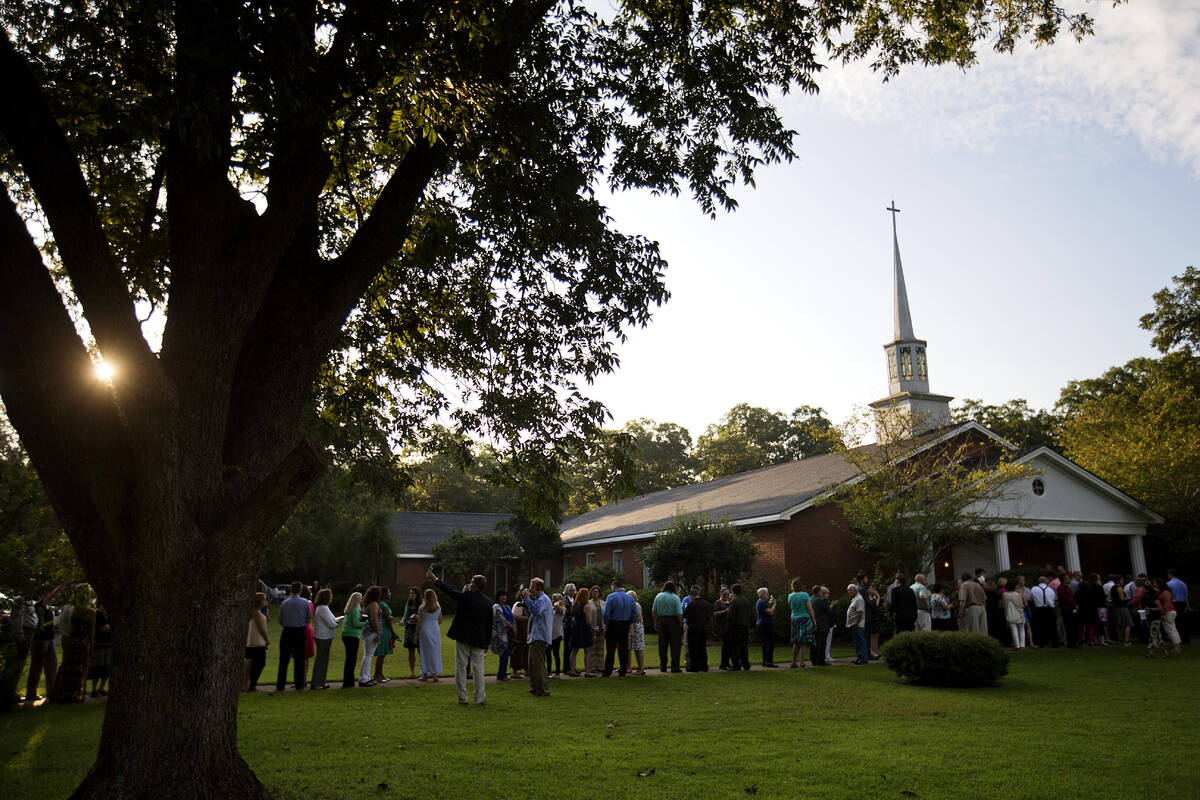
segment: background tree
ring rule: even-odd
[[[236,730],[240,620],[267,544],[319,474],[329,454],[312,431],[331,424],[385,433],[347,438],[379,457],[383,443],[401,447],[440,414],[462,432],[485,430],[501,451],[544,456],[602,421],[603,409],[575,389],[616,364],[613,343],[666,297],[656,244],[614,230],[596,188],[690,192],[706,214],[736,206],[732,193],[759,165],[792,157],[792,137],[767,99],[793,88],[816,91],[816,75],[827,58],[867,59],[887,77],[910,62],[972,64],[979,40],[1009,51],[1022,36],[1049,43],[1063,26],[1082,37],[1091,21],[1042,0],[958,4],[896,3],[618,3],[600,14],[570,0],[510,4],[400,0],[353,3],[142,2],[53,4],[18,0],[1,5],[0,79],[8,102],[0,123],[0,396],[86,573],[110,609],[119,661],[95,764],[75,796],[262,797],[266,792],[238,753]],[[145,615],[187,577],[204,615]],[[161,345],[144,337],[136,303],[159,312]],[[549,508],[538,485],[522,505],[546,522]],[[111,385],[91,379],[97,353],[116,373]]]
[[[652,420],[644,418],[628,422],[619,430],[604,431],[592,447],[575,457],[567,469],[566,481],[572,486],[565,513],[576,515],[618,500],[688,484],[696,480],[695,459],[691,453],[692,439],[687,429],[674,423],[657,423]]]
[[[1021,449],[1029,449],[1047,445],[1056,450],[1061,450],[1061,430],[1064,417],[1051,411],[1031,409],[1025,399],[1014,399],[1000,405],[987,405],[980,400],[964,399],[961,405],[952,409],[952,422],[957,423],[973,419]]]
[[[399,494],[398,507],[405,510],[480,513],[511,513],[517,507],[519,492],[511,486],[506,486],[498,477],[502,472],[502,465],[494,450],[482,442],[454,434],[443,426],[434,426],[420,447],[411,447],[405,452],[410,483]]]
[[[521,557],[521,546],[510,533],[498,531],[484,535],[471,536],[460,530],[456,530],[447,539],[433,546],[434,563],[448,574],[463,578],[478,574],[490,574],[494,566]]]
[[[749,573],[758,551],[750,534],[734,526],[726,519],[714,521],[701,513],[689,513],[681,511],[674,517],[671,528],[656,535],[652,544],[640,550],[640,560],[648,567],[650,578],[657,583],[673,577],[684,585],[699,584],[706,593],[711,587],[736,582]]]
[[[515,515],[497,526],[498,531],[508,534],[518,543],[524,574],[533,577],[536,563],[541,560],[555,558],[562,552],[562,543],[557,520],[548,523],[519,511]]]
[[[11,598],[32,597],[59,584],[82,581],[84,577],[67,538],[57,520],[36,474],[4,416],[0,412],[0,591]]]
[[[695,457],[704,480],[710,480],[768,466],[790,462],[806,456],[830,452],[835,443],[836,431],[822,409],[806,406],[795,409],[790,416],[740,402],[727,412],[718,423],[709,426],[696,442]]]
[[[1070,382],[1063,390],[1058,407],[1070,410],[1063,432],[1065,452],[1075,461],[1167,518],[1146,541],[1148,561],[1158,570],[1173,566],[1193,575],[1200,567],[1200,425],[1200,356],[1196,355],[1200,336],[1200,273],[1190,267],[1174,279],[1175,291],[1165,288],[1154,295],[1156,310],[1140,318],[1142,326],[1154,332],[1154,344],[1164,353],[1160,359],[1140,358],[1111,369],[1098,378]]]
[[[1141,328],[1154,332],[1153,345],[1163,353],[1180,352],[1196,356],[1200,350],[1200,270],[1188,265],[1183,274],[1173,278],[1176,289],[1164,288],[1154,294],[1155,310],[1143,316],[1140,321]]]
[[[1029,466],[1015,464],[993,441],[978,434],[963,435],[937,446],[922,449],[931,437],[914,437],[919,421],[909,414],[872,412],[859,415],[843,428],[843,442],[857,443],[876,431],[881,443],[839,447],[838,452],[858,472],[855,478],[842,484],[822,501],[840,507],[849,530],[863,549],[877,558],[884,570],[900,570],[910,575],[927,570],[939,550],[959,543],[978,540],[992,530],[996,503],[1012,496],[1011,484],[1035,473]]]

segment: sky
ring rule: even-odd
[[[754,188],[739,191],[740,209],[710,220],[689,200],[626,193],[610,198],[610,209],[620,228],[656,239],[670,265],[665,277],[672,297],[645,329],[635,329],[619,348],[622,365],[585,392],[607,404],[616,425],[641,417],[684,425],[696,436],[739,401],[787,412],[801,405],[821,406],[836,423],[888,392],[883,347],[892,337],[892,228],[886,207],[895,199],[900,244],[915,333],[927,341],[931,392],[998,403],[1023,397],[1035,408],[1052,407],[1064,385],[1154,351],[1138,319],[1153,308],[1152,294],[1200,259],[1200,2],[1135,0],[1116,9],[1108,2],[1078,2],[1094,16],[1096,35],[1077,45],[1069,36],[1048,48],[1021,47],[1013,56],[986,52],[971,70],[911,68],[886,84],[864,67],[833,68],[820,77],[820,96],[792,94],[780,100],[786,123],[797,132],[795,161],[761,169]]]

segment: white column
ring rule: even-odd
[[[1065,565],[1068,571],[1077,571],[1081,570],[1077,536],[1076,534],[1064,534]],[[1140,538],[1139,540],[1139,550],[1140,548]]]
[[[996,572],[1003,572],[1011,569],[1011,561],[1006,532],[998,532],[994,534],[994,541],[996,568]]]
[[[1134,575],[1140,574],[1146,572],[1146,565],[1142,537],[1141,535],[1128,535],[1128,540],[1132,571]]]

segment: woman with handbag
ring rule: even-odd
[[[363,657],[360,665],[358,686],[363,687],[375,686],[376,682],[371,679],[371,670],[372,662],[382,629],[379,602],[381,594],[380,587],[376,586],[370,586],[363,598],[363,608],[364,626],[362,630],[362,641]]]

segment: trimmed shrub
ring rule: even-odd
[[[1009,658],[997,641],[989,636],[974,633],[922,631],[918,632],[904,632],[894,637],[880,649],[884,662],[899,676],[914,684],[934,686],[960,687],[993,686],[1008,672]]]

